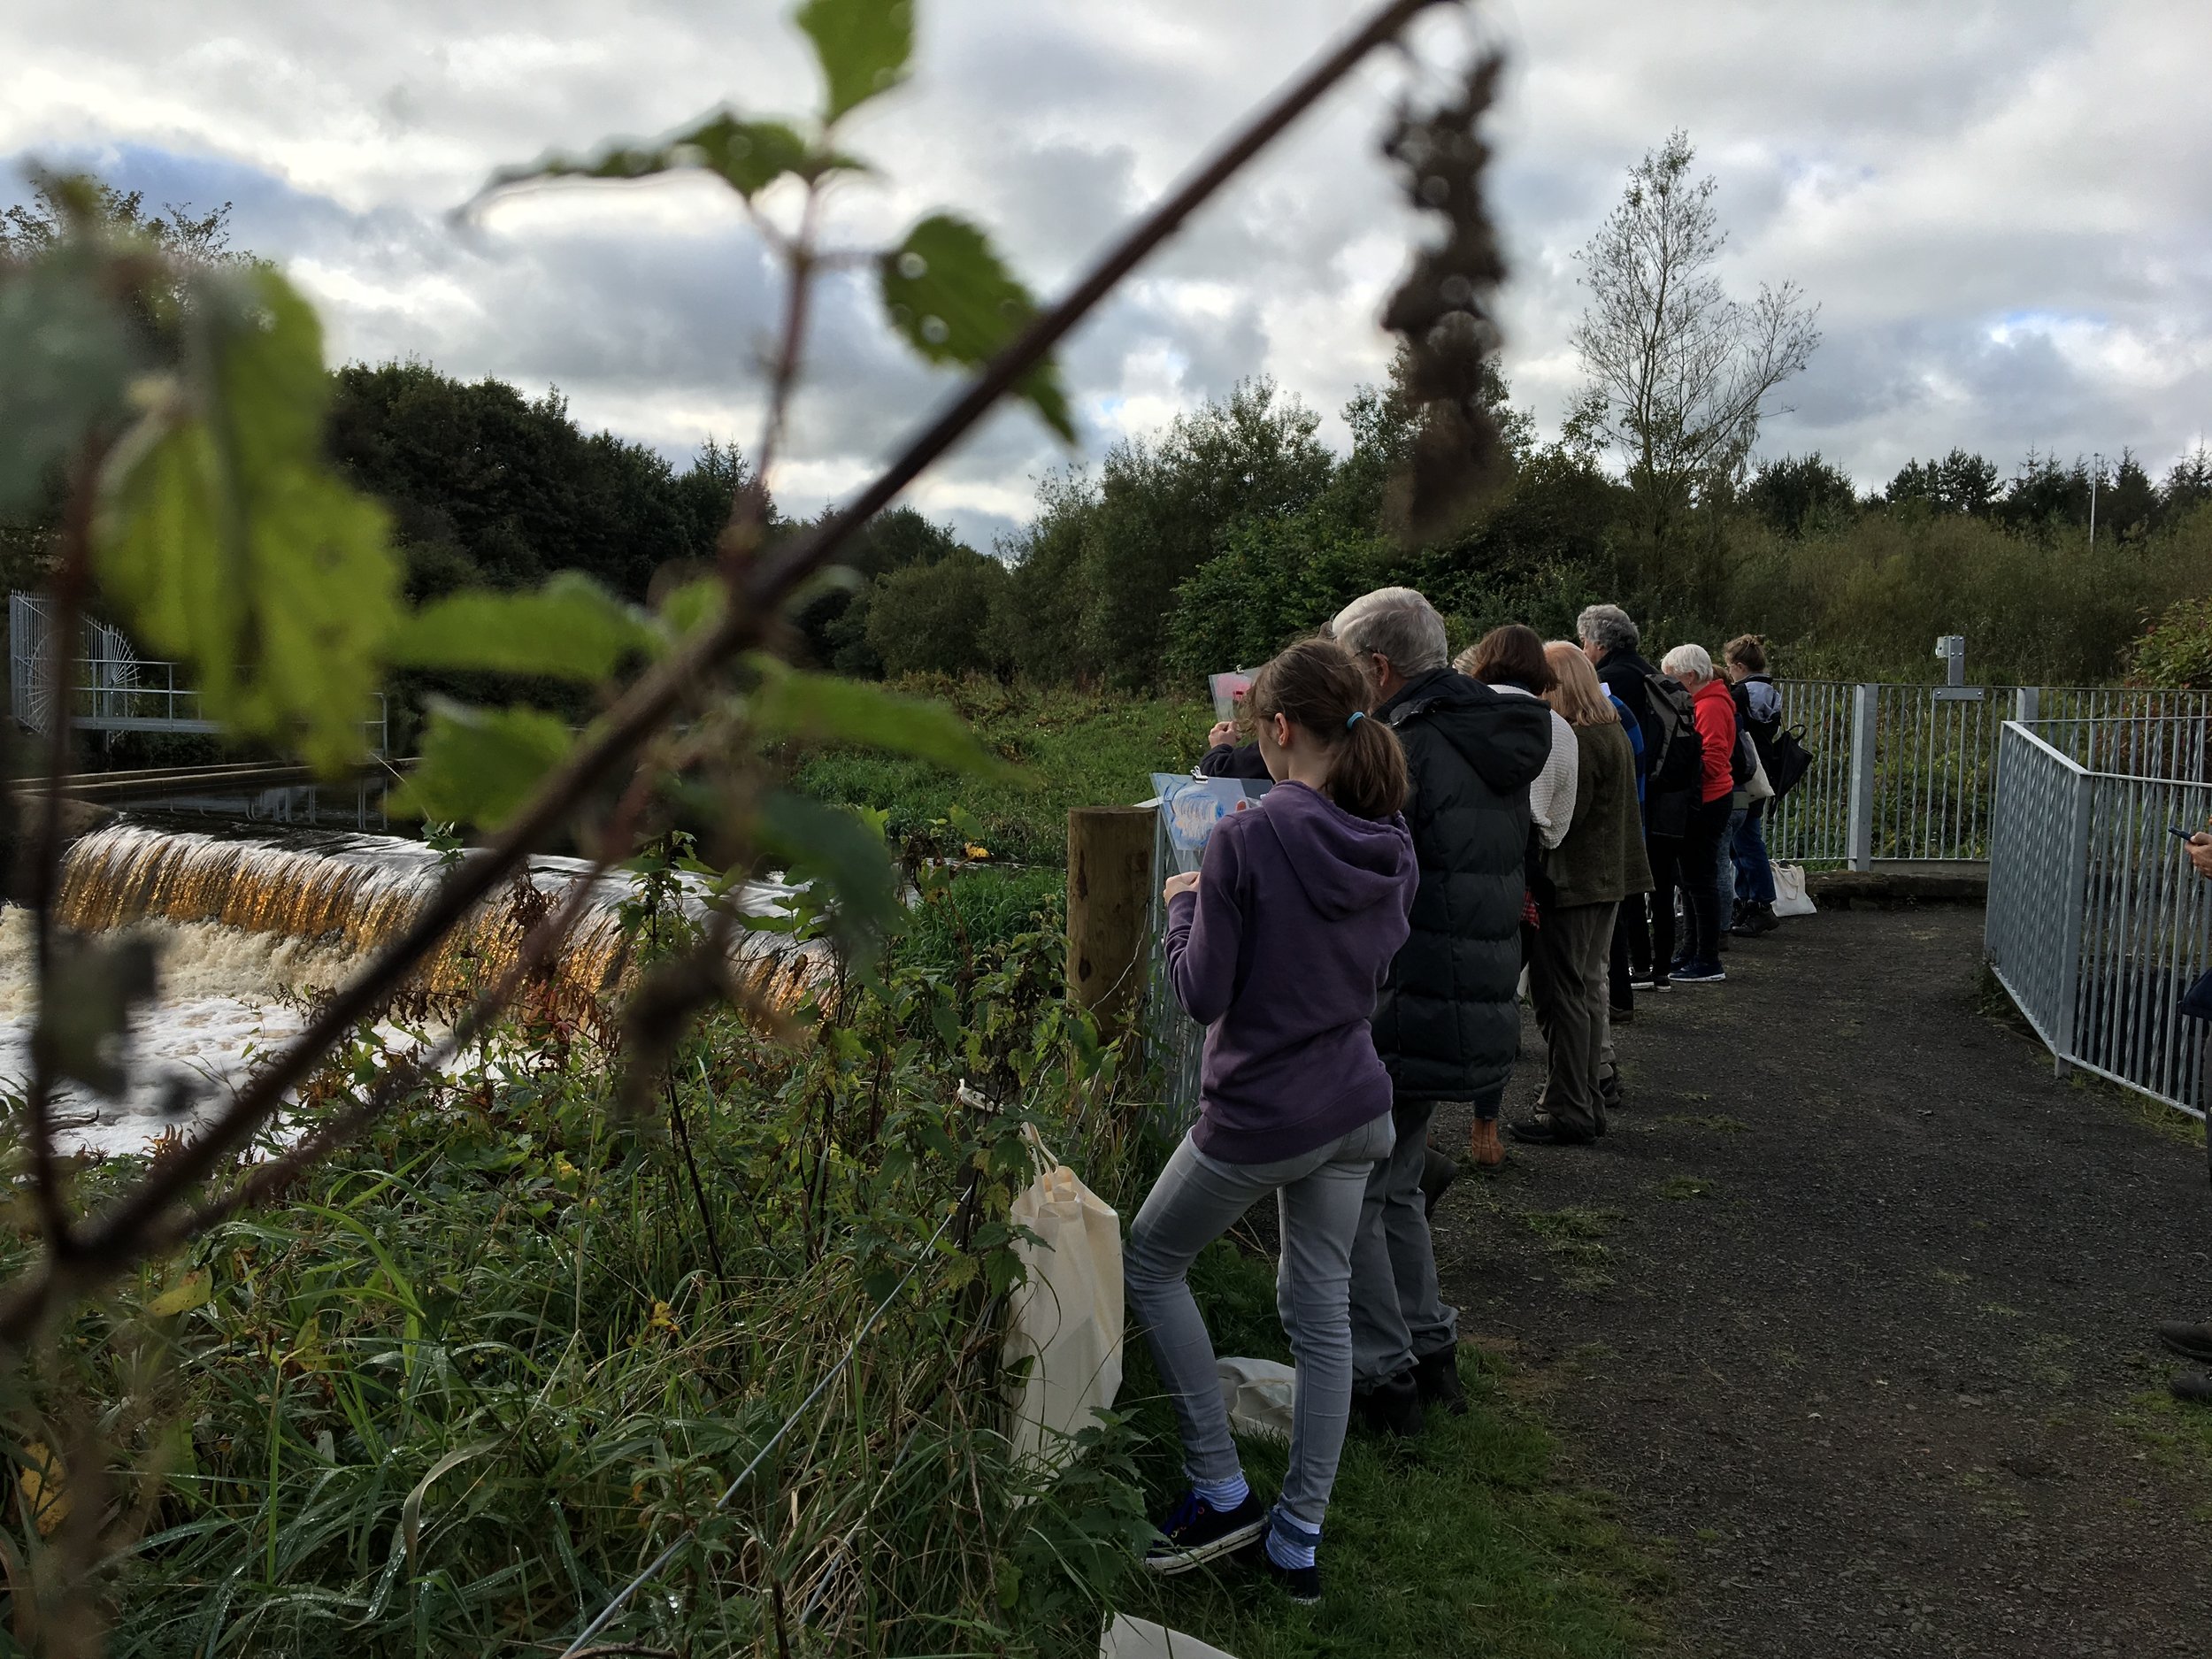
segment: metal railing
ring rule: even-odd
[[[201,691],[183,681],[179,663],[141,657],[126,635],[111,625],[87,619],[68,693],[71,724],[86,732],[212,734],[223,728],[203,710]],[[40,595],[15,591],[9,595],[9,637],[11,704],[18,722],[31,732],[50,732],[55,703],[52,664],[48,652],[52,618],[49,602]],[[388,710],[385,694],[375,693],[373,712],[363,721],[365,739],[371,752],[381,756],[388,751]]]
[[[2149,776],[2212,778],[2201,738],[2212,722],[2212,693],[2103,688],[1971,687],[1778,680],[1786,728],[1801,728],[1814,763],[1795,788],[1770,811],[1765,840],[1776,860],[1869,869],[1880,861],[1974,863],[1990,858],[2001,735],[2007,721],[2051,716],[2078,725],[2085,741],[2114,744],[2128,721],[2142,723],[2127,743],[2173,745],[2177,755],[2195,754],[2200,769],[2194,775],[2153,766]],[[2116,770],[2138,770],[2131,749]],[[2102,763],[2093,753],[2084,762],[2094,770]]]
[[[2060,1073],[2078,1066],[2200,1118],[2206,1109],[2208,1026],[2180,1016],[2177,1004],[2186,988],[2212,964],[2212,883],[2195,877],[2170,829],[2212,826],[2212,772],[2207,769],[2207,715],[2188,712],[2166,719],[2107,716],[2003,726],[1993,804],[1985,949],[1992,969],[2052,1054]]]
[[[1178,848],[1169,834],[1167,810],[1156,810],[1155,849],[1149,897],[1148,958],[1143,1017],[1148,1057],[1161,1067],[1163,1102],[1167,1110],[1162,1127],[1179,1131],[1196,1119],[1204,1031],[1180,1006],[1167,979],[1164,940],[1166,918],[1162,888],[1168,875],[1198,868],[1198,857]]]

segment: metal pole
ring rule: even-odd
[[[1870,871],[1872,864],[1876,772],[1876,744],[1879,687],[1870,683],[1853,687],[1847,853],[1849,867],[1855,871]]]
[[[2039,719],[2040,687],[2024,686],[2016,689],[2015,719],[2021,724],[2032,725]]]
[[[2093,458],[2092,490],[2089,512],[2089,528],[2088,540],[2090,548],[2093,550],[2095,537],[2097,495],[2101,472],[2101,456],[2099,452]]]
[[[2069,773],[2074,787],[2068,864],[2063,873],[2066,902],[2059,966],[2059,989],[2054,1013],[2052,1039],[2055,1076],[2068,1076],[2075,1051],[2080,963],[2087,901],[2089,849],[2092,824],[2093,777],[2070,769]]]

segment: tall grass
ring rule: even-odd
[[[1004,1210],[1025,1176],[1021,1127],[1033,1119],[1109,1187],[1128,1153],[1111,1056],[1057,999],[1057,940],[1033,933],[944,970],[907,968],[877,988],[850,987],[786,1046],[726,1016],[695,1034],[679,1058],[663,1118],[626,1123],[609,1115],[608,1054],[582,1032],[520,1025],[303,1185],[285,1209],[231,1223],[116,1303],[80,1316],[40,1359],[37,1386],[9,1404],[17,1446],[60,1448],[76,1520],[42,1532],[39,1514],[19,1502],[1,1549],[17,1640],[44,1641],[71,1605],[100,1607],[115,1655],[533,1653],[557,1650],[644,1560],[680,1539],[677,1560],[608,1635],[665,1652],[964,1653],[1094,1642],[1100,1581],[1125,1570],[1141,1507],[1110,1456],[1047,1502],[1021,1506],[1025,1476],[1007,1466],[997,1382],[1000,1302],[1017,1271]],[[819,1379],[910,1266],[917,1270],[838,1380],[725,1511],[713,1500]],[[1000,1103],[981,1110],[956,1094],[964,1076]]]

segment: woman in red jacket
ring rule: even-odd
[[[1690,695],[1704,756],[1700,804],[1691,811],[1673,877],[1682,892],[1688,926],[1681,954],[1669,972],[1673,983],[1717,983],[1726,979],[1718,955],[1723,918],[1717,852],[1731,814],[1735,781],[1733,771],[1739,740],[1738,718],[1729,685],[1717,677],[1709,654],[1701,645],[1686,644],[1674,648],[1663,657],[1661,670],[1681,683]],[[1660,902],[1671,903],[1671,896],[1662,893]]]

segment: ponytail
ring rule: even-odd
[[[1349,652],[1331,639],[1311,639],[1292,645],[1256,673],[1245,703],[1254,721],[1271,719],[1278,712],[1310,733],[1333,753],[1326,792],[1338,806],[1356,817],[1380,820],[1402,809],[1410,782],[1402,748],[1394,732],[1365,714],[1370,684]]]

